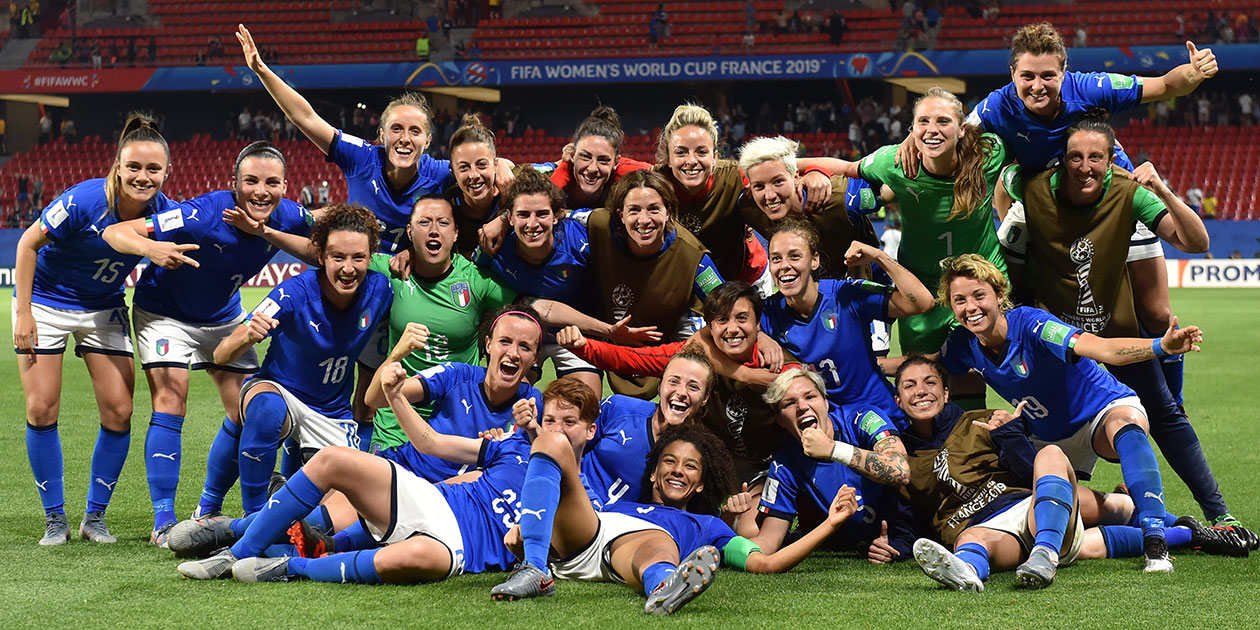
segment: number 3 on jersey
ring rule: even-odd
[[[331,357],[317,364],[325,368],[322,384],[336,384],[341,382],[344,378],[346,374],[346,370],[349,360],[349,356],[343,356],[339,357]]]

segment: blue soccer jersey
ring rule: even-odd
[[[274,381],[282,385],[299,400],[326,417],[337,419],[351,418],[351,395],[353,391],[354,363],[374,333],[378,322],[387,316],[393,297],[389,281],[384,275],[369,271],[363,280],[353,303],[342,311],[332,308],[323,297],[318,278],[323,270],[313,269],[281,282],[252,312],[263,313],[279,322],[269,333],[271,341],[260,369],[255,377]]]
[[[892,388],[882,374],[870,341],[871,322],[887,321],[890,287],[866,281],[824,279],[819,282],[819,296],[809,317],[804,320],[788,306],[784,297],[776,294],[767,300],[760,324],[762,330],[780,342],[784,348],[823,376],[829,400],[838,405],[862,404],[876,407],[886,414],[895,414],[896,408]]]
[[[503,539],[509,529],[517,523],[520,506],[520,496],[530,455],[530,444],[521,431],[499,441],[484,440],[477,464],[484,471],[476,481],[456,484],[440,484],[436,487],[446,499],[457,520],[463,541],[464,553],[462,561],[464,573],[479,573],[495,570],[507,570],[516,562],[516,558],[503,543]]]
[[[489,269],[509,287],[521,294],[562,301],[585,313],[590,309],[582,307],[591,300],[587,270],[590,264],[589,244],[585,225],[571,219],[562,219],[554,225],[554,251],[541,263],[536,265],[523,261],[517,253],[517,238],[514,231],[507,235],[502,246],[496,255],[489,256],[479,250],[475,259],[478,266]]]
[[[646,468],[648,455],[654,444],[651,423],[658,404],[628,396],[614,394],[603,401],[596,423],[596,434],[586,445],[580,468],[586,480],[596,509],[602,509],[619,501],[641,501],[642,479]]]
[[[105,179],[90,179],[70,187],[41,212],[40,221],[42,231],[51,243],[39,249],[34,274],[31,302],[54,308],[82,311],[112,309],[124,306],[124,286],[126,278],[142,257],[118,253],[101,238],[102,230],[118,221],[117,213],[108,211],[105,194]],[[176,204],[159,192],[145,211],[146,216],[163,213]]]
[[[524,382],[519,385],[516,396],[501,406],[492,407],[486,397],[483,386],[487,368],[460,363],[444,363],[424,370],[415,377],[423,383],[425,398],[417,404],[432,404],[433,414],[426,420],[433,429],[442,434],[476,438],[483,431],[495,428],[508,429],[514,424],[512,406],[522,398],[532,398],[541,409],[542,397],[538,390]],[[398,447],[394,454],[385,456],[396,461],[421,478],[437,483],[466,472],[467,466],[461,466],[440,458],[418,452],[409,441]]]
[[[954,373],[976,370],[1001,397],[1013,405],[1028,401],[1022,415],[1027,421],[1032,435],[1043,441],[1051,442],[1067,438],[1093,419],[1107,404],[1119,398],[1136,395],[1131,389],[1118,381],[1091,359],[1076,356],[1072,350],[1082,330],[1068,325],[1041,308],[1017,307],[1006,313],[1008,327],[1006,352],[997,364],[986,355],[974,335],[960,326],[953,331],[942,348],[940,359],[945,368]]]
[[[148,265],[137,283],[134,298],[135,305],[149,312],[186,322],[214,324],[230,321],[241,313],[239,287],[259,272],[276,253],[276,248],[262,238],[242,232],[222,219],[223,210],[233,208],[236,204],[233,191],[222,190],[208,193],[152,217],[146,221],[150,237],[156,240],[199,245],[199,249],[188,253],[200,266],[184,265],[172,271],[153,264]],[[267,221],[272,229],[304,236],[309,236],[308,212],[295,202],[283,199]]]
[[[861,215],[874,213],[884,206],[884,202],[879,195],[879,191],[872,188],[865,179],[850,177],[847,181],[845,207],[852,221],[857,225]]]
[[[771,465],[759,508],[761,512],[790,522],[803,511],[815,517],[825,517],[837,492],[845,485],[855,489],[858,495],[859,513],[845,522],[837,532],[846,540],[869,540],[878,535],[880,521],[889,517],[896,503],[897,493],[895,488],[868,479],[846,465],[828,460],[818,460],[806,456],[799,441],[790,440],[776,455]],[[892,423],[876,409],[862,405],[832,406],[829,414],[836,440],[870,451],[879,440],[898,435]],[[812,528],[817,522],[805,522],[812,519],[802,519],[801,529]]]
[[[363,205],[371,210],[384,225],[379,248],[382,253],[395,254],[411,247],[411,243],[406,234],[406,227],[409,222],[412,208],[418,199],[428,194],[439,194],[454,182],[448,161],[435,159],[426,154],[420,154],[417,164],[417,175],[404,191],[394,191],[390,187],[384,171],[388,164],[386,149],[338,130],[330,144],[327,160],[338,165],[346,177],[348,202]]]
[[[1013,82],[992,92],[980,102],[967,118],[967,122],[980,125],[984,131],[994,133],[1002,138],[1008,150],[1020,164],[1036,172],[1056,165],[1065,150],[1067,129],[1093,107],[1106,108],[1112,115],[1136,107],[1141,103],[1143,88],[1141,77],[1111,73],[1086,73],[1069,71],[1065,74],[1061,88],[1063,105],[1056,116],[1049,120],[1036,116],[1026,110]]]
[[[704,514],[697,514],[658,504],[649,504],[627,501],[622,501],[606,507],[604,511],[625,514],[654,524],[662,528],[678,545],[679,557],[683,558],[702,546],[711,545],[721,549],[736,536],[731,527],[717,517]]]

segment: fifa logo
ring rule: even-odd
[[[634,304],[635,298],[634,293],[627,284],[622,283],[615,286],[612,291],[613,313],[613,319],[618,321],[625,317],[628,313],[629,308]]]
[[[933,460],[933,472],[938,480],[950,487],[953,493],[964,500],[969,500],[975,493],[975,489],[964,486],[957,481],[950,472],[948,457],[949,459],[949,454],[948,449],[942,448],[936,455]]]
[[[1078,284],[1078,299],[1076,314],[1080,316],[1096,316],[1100,314],[1102,309],[1096,304],[1089,282],[1089,276],[1092,266],[1092,260],[1094,256],[1094,248],[1089,238],[1081,237],[1073,242],[1069,251],[1069,257],[1076,266],[1076,273]]]

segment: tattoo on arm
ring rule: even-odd
[[[1125,346],[1116,350],[1117,357],[1133,357],[1140,361],[1154,358],[1154,354],[1150,346]]]
[[[867,477],[880,483],[895,485],[903,483],[908,476],[908,463],[905,453],[897,448],[901,442],[895,438],[887,438],[874,445],[873,452],[858,448],[850,466]]]

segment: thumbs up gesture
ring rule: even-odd
[[[1189,55],[1189,62],[1195,71],[1191,81],[1198,83],[1205,79],[1215,76],[1219,70],[1215,55],[1210,48],[1198,49],[1192,41],[1187,41],[1186,44]]]

